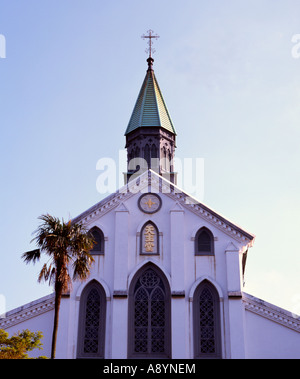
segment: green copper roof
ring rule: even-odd
[[[128,125],[125,134],[126,135],[138,128],[143,127],[161,127],[176,135],[176,132],[173,125],[165,103],[158,84],[153,71],[150,67],[148,70],[139,94],[132,114]]]

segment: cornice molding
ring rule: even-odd
[[[245,306],[245,309],[251,312],[268,319],[291,329],[296,331],[300,333],[300,316],[298,316],[272,304],[266,302],[251,295],[247,294],[243,292],[242,297],[243,302]]]
[[[158,193],[162,193],[174,200],[182,207],[189,210],[199,216],[207,222],[242,244],[251,247],[254,242],[255,236],[247,232],[223,217],[194,198],[166,179],[151,170],[148,170],[121,188],[80,215],[73,219],[74,222],[84,223],[87,226],[95,220],[101,217],[113,209],[117,207],[122,203],[136,194],[149,192]]]
[[[196,214],[209,223],[236,240],[244,244],[247,244],[249,247],[253,245],[255,236],[250,234],[231,222],[221,216],[214,211],[198,201],[198,200],[194,198],[180,189],[172,183],[165,179],[163,179],[152,171],[148,170],[151,175],[151,188],[154,188],[165,194],[183,207],[187,209]]]
[[[32,318],[53,310],[54,308],[55,299],[54,294],[52,294],[32,302],[20,307],[8,312],[7,313],[5,318],[0,318],[0,328],[6,329],[25,321]]]
[[[103,216],[110,211],[116,208],[125,200],[126,200],[135,194],[129,191],[127,192],[118,192],[113,194],[106,198],[72,220],[73,222],[84,223],[86,226],[93,222],[94,219],[99,218]]]

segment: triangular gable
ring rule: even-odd
[[[255,238],[254,235],[246,231],[239,226],[230,221],[182,190],[178,187],[152,170],[148,170],[132,180],[130,182],[89,209],[73,219],[73,221],[88,224],[92,223],[95,218],[101,217],[108,212],[115,208],[128,199],[138,193],[145,193],[149,192],[158,193],[162,193],[173,199],[178,209],[182,207],[191,211],[206,221],[236,240],[250,247],[252,246]]]

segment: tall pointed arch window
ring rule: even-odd
[[[167,169],[167,152],[165,147],[163,147],[161,153],[162,169],[166,171]]]
[[[213,235],[210,230],[204,227],[197,232],[195,239],[195,255],[214,255],[214,239]]]
[[[80,300],[80,309],[78,331],[78,335],[77,358],[104,358],[105,336],[105,326],[106,304],[106,299],[105,292],[101,285],[97,281],[93,281],[86,286],[82,293]]]
[[[147,163],[149,169],[151,166],[151,153],[150,148],[148,144],[146,144],[144,150],[144,158]]]
[[[158,153],[157,146],[156,148],[155,144],[152,144],[151,149],[151,169],[156,170],[159,168],[159,164]]]
[[[158,255],[159,253],[159,234],[158,230],[156,226],[153,222],[149,221],[148,221],[143,227],[140,234],[140,254],[147,255]]]
[[[151,149],[151,158],[157,158],[158,156],[157,149],[155,145],[156,144],[152,144]]]
[[[136,158],[140,157],[140,148],[139,147],[135,147],[135,158]]]
[[[221,358],[221,349],[220,314],[220,303],[218,294],[215,288],[212,284],[205,280],[198,287],[195,292],[193,303],[194,331],[194,358]]]
[[[90,253],[94,255],[103,255],[104,253],[104,237],[103,233],[99,228],[95,227],[93,227],[89,232],[93,237],[95,242],[93,247]]]
[[[170,293],[169,284],[161,271],[151,264],[145,267],[136,275],[131,284],[129,292],[129,309],[128,358],[170,358],[171,350],[171,334],[170,311]]]

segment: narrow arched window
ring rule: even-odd
[[[98,282],[93,281],[86,286],[82,293],[80,300],[80,309],[78,329],[78,335],[77,358],[104,358],[105,334],[106,297],[104,290]]]
[[[169,162],[170,171],[173,171],[173,161],[171,152],[170,151],[168,152],[169,156],[168,154]]]
[[[155,170],[158,169],[159,165],[158,152],[157,146],[156,148],[155,144],[152,144],[151,149],[151,168]]]
[[[156,226],[153,222],[149,221],[143,227],[140,234],[140,254],[152,255],[156,255],[159,254],[159,234],[158,230]]]
[[[128,153],[128,157],[129,163],[133,158],[134,160],[134,150],[132,150]]]
[[[171,155],[169,149],[166,154],[166,170],[169,171],[170,171],[171,165],[170,159]]]
[[[166,149],[167,148],[163,147],[162,152],[162,167],[166,172],[167,168],[167,154]]]
[[[128,358],[170,358],[171,352],[171,335],[170,312],[170,293],[169,284],[161,271],[152,265],[147,265],[133,279],[130,287],[129,296],[129,313]]]
[[[93,237],[95,242],[93,247],[90,253],[94,255],[94,254],[103,255],[104,253],[104,237],[103,233],[99,228],[95,227],[91,229],[90,232]]]
[[[221,350],[220,303],[218,293],[212,284],[205,280],[198,287],[195,292],[193,303],[194,323],[194,358],[221,358]]]
[[[207,228],[203,227],[197,233],[195,239],[195,254],[198,255],[214,255],[214,238],[212,234]]]
[[[157,149],[155,145],[153,144],[152,143],[151,150],[151,158],[155,158],[159,157],[157,155]]]
[[[146,160],[148,167],[149,170],[151,167],[151,157],[150,148],[148,144],[146,144],[144,150],[144,159]]]
[[[135,158],[141,157],[140,156],[140,149],[141,148],[137,147],[135,149]]]

